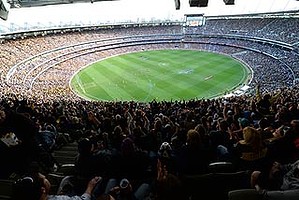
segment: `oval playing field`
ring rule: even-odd
[[[154,99],[158,101],[167,100],[186,100],[204,98],[206,99],[223,95],[228,92],[242,85],[248,79],[249,69],[237,60],[225,55],[201,51],[191,50],[151,50],[120,55],[108,58],[100,61],[82,69],[74,75],[70,82],[72,90],[82,97],[89,100],[108,101],[129,101],[148,102]]]

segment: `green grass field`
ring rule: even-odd
[[[204,98],[206,99],[223,95],[224,93],[232,90],[241,85],[247,80],[248,74],[248,69],[240,62],[228,56],[214,53],[192,50],[152,50],[125,54],[105,59],[80,70],[70,81],[71,88],[80,96],[89,100],[112,101],[128,101],[132,100],[140,102],[147,102],[156,99],[157,101],[186,100]]]

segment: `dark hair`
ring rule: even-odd
[[[43,183],[41,179],[40,180],[39,175],[38,173],[27,176],[25,176],[17,180],[13,185],[13,192],[12,199],[15,200],[27,199],[34,200],[39,200],[42,194],[42,190],[41,189],[43,185]]]
[[[104,194],[106,193],[102,194],[99,196],[98,196],[96,200],[111,200],[111,195],[109,194]]]
[[[176,176],[172,174],[168,174],[165,180],[157,184],[156,193],[156,199],[159,200],[171,199],[174,200],[182,200],[187,199],[183,187],[181,180]]]
[[[92,142],[88,139],[90,138],[81,138],[78,142],[78,151],[80,154],[87,155],[91,153],[92,146]]]
[[[283,173],[282,170],[272,171],[273,164],[269,164],[269,166],[266,166],[264,171],[262,171],[258,177],[257,182],[257,183],[262,189],[271,190],[279,190],[282,184],[283,177]],[[270,174],[270,173],[272,173],[271,177]]]

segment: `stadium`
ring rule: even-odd
[[[49,0],[34,1],[30,0],[7,1],[1,0],[0,43],[0,65],[1,111],[5,114],[0,116],[2,142],[7,145],[8,150],[1,150],[1,159],[8,163],[1,168],[0,179],[13,181],[28,171],[28,162],[16,167],[23,157],[38,163],[41,171],[54,183],[49,194],[54,195],[63,177],[70,174],[75,176],[80,156],[77,149],[85,138],[94,145],[102,144],[97,151],[101,152],[105,150],[120,154],[123,144],[129,138],[142,153],[147,152],[144,157],[149,160],[145,168],[134,159],[125,161],[117,158],[112,168],[109,162],[100,170],[85,166],[84,174],[101,176],[106,181],[115,176],[119,179],[126,177],[137,182],[132,182],[136,197],[141,180],[152,187],[148,180],[155,178],[157,172],[156,163],[165,147],[174,151],[173,165],[165,164],[169,173],[176,176],[183,183],[178,190],[166,185],[165,191],[151,190],[149,199],[200,199],[204,195],[198,193],[197,186],[208,192],[210,187],[216,190],[215,198],[227,199],[229,191],[248,189],[250,196],[257,192],[247,179],[253,171],[263,171],[269,163],[276,161],[284,164],[293,163],[299,159],[299,113],[298,94],[299,72],[299,1],[293,0],[242,1],[202,0],[197,1],[161,0],[152,1],[140,0],[83,1]],[[222,120],[228,124],[225,131],[229,137],[229,143],[242,144],[246,138],[243,124],[244,120],[255,130],[264,134],[262,143],[267,149],[267,156],[259,152],[259,159],[235,159],[235,149],[212,134],[218,131]],[[16,128],[32,126],[14,115],[24,115],[39,129],[35,132],[55,132],[51,149],[33,150],[34,145],[25,137],[23,131]],[[274,133],[284,127],[288,129],[284,142],[273,142]],[[228,149],[231,157],[224,158],[219,153],[219,144]],[[190,146],[192,138],[202,144],[196,147],[201,153],[195,152]],[[46,141],[38,140],[33,129],[29,131],[39,147]],[[20,146],[25,149],[19,156],[12,148]],[[11,199],[12,194],[4,191],[0,199]],[[12,141],[6,138],[11,132],[17,137]],[[212,173],[212,178],[194,178]],[[298,191],[294,191],[288,199],[296,198]],[[7,158],[4,152],[8,152],[14,159]],[[63,173],[64,166],[69,172]],[[113,193],[114,198],[122,198]],[[219,185],[229,183],[226,187]]]

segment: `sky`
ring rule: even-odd
[[[181,4],[180,9],[176,11],[174,0],[119,0],[117,1],[102,1],[91,3],[84,3],[64,4],[60,5],[23,8],[13,8],[9,10],[8,19],[6,20],[0,20],[0,30],[3,29],[8,28],[12,23],[19,26],[24,26],[24,24],[28,24],[32,25],[37,24],[42,24],[47,25],[57,23],[71,22],[78,23],[82,22],[86,24],[92,24],[122,22],[131,20],[134,21],[148,21],[154,19],[159,19],[163,20],[167,19],[180,20],[184,19],[184,14],[204,14],[205,16],[228,15],[251,13],[274,12],[289,10],[299,10],[299,0],[235,0],[235,5],[225,5],[223,0],[208,0],[208,7],[189,7],[189,0],[180,0]]]

